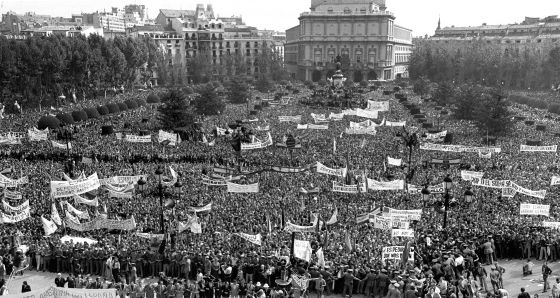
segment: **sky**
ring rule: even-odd
[[[2,12],[9,10],[19,13],[33,11],[39,14],[49,14],[53,16],[69,17],[74,13],[88,12],[108,10],[113,6],[123,7],[127,4],[145,4],[148,8],[148,15],[155,19],[160,8],[171,9],[185,9],[194,10],[197,3],[212,4],[216,13],[221,16],[242,15],[246,24],[262,29],[283,31],[297,25],[300,12],[309,11],[311,0],[165,0],[161,1],[147,0],[97,0],[93,1],[81,0],[0,0],[3,5]],[[465,1],[451,0],[386,0],[389,11],[395,13],[396,19],[395,23],[413,30],[413,36],[433,35],[440,15],[442,26],[478,26],[484,23],[491,24],[510,24],[523,22],[525,16],[536,17],[543,17],[551,15],[560,15],[560,0],[469,0]]]

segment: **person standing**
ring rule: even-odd
[[[121,269],[120,263],[117,257],[114,257],[114,261],[112,265],[112,271],[113,279],[116,283],[120,282],[120,267]]]
[[[326,285],[326,282],[320,274],[316,281],[315,285],[315,289],[317,292],[317,298],[322,298],[323,296],[324,289]]]
[[[559,298],[560,296],[560,278],[556,278],[556,280],[552,287],[552,297],[555,298]]]
[[[544,284],[543,293],[544,293],[549,289],[548,278],[552,272],[552,271],[548,266],[547,261],[545,260],[542,266],[542,272]]]
[[[352,274],[353,269],[348,269],[346,273],[345,273],[343,277],[344,285],[342,295],[344,298],[348,293],[348,297],[351,298],[352,296],[353,287],[353,283],[355,280],[358,281],[360,280]]]
[[[27,282],[28,281],[23,281],[22,288],[21,292],[23,293],[30,292],[31,290],[30,284],[29,286]]]

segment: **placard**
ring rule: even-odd
[[[550,205],[533,204],[529,204],[523,203],[520,206],[520,215],[538,215],[549,216],[550,209]]]

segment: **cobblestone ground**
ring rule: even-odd
[[[516,297],[520,292],[520,288],[523,286],[530,295],[539,294],[539,297],[551,297],[552,294],[550,290],[542,294],[544,284],[541,273],[542,262],[534,261],[535,265],[533,269],[533,275],[523,277],[522,272],[523,261],[519,260],[513,260],[509,261],[503,260],[499,262],[506,270],[504,277],[504,284],[505,288],[509,293],[511,297]],[[52,273],[48,273],[32,271],[26,271],[23,276],[18,276],[11,280],[8,289],[10,294],[17,294],[21,293],[21,284],[26,280],[33,290],[53,285],[56,275]],[[560,262],[548,263],[553,272],[549,279],[550,287],[555,283],[556,278],[560,278]],[[147,283],[153,281],[146,279],[142,282]],[[360,295],[355,295],[352,297],[363,297]],[[491,287],[489,280],[487,285]],[[490,272],[490,270],[487,266],[487,271]]]

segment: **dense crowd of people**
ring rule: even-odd
[[[31,217],[16,224],[2,224],[0,250],[0,283],[5,284],[11,273],[26,265],[32,270],[60,273],[55,286],[91,289],[115,288],[122,297],[298,297],[313,292],[320,296],[336,293],[351,296],[358,293],[371,297],[477,297],[482,293],[503,295],[503,268],[496,261],[507,258],[553,260],[560,258],[560,246],[556,230],[542,228],[543,216],[519,216],[519,204],[528,202],[551,205],[549,222],[560,216],[553,200],[558,191],[549,182],[559,171],[555,153],[519,153],[520,141],[529,138],[542,140],[545,145],[554,144],[558,123],[545,112],[514,105],[512,112],[547,125],[546,132],[518,121],[510,135],[496,140],[502,152],[486,160],[475,153],[453,153],[412,149],[411,165],[407,165],[409,150],[398,135],[404,128],[383,126],[377,127],[375,135],[358,136],[343,134],[350,121],[359,122],[367,119],[351,116],[328,123],[328,130],[297,130],[295,123],[279,122],[278,117],[302,115],[302,124],[314,123],[310,114],[340,113],[342,109],[300,104],[312,93],[299,85],[299,91],[288,104],[267,107],[250,116],[248,105],[229,105],[223,114],[205,119],[201,126],[208,142],[197,139],[186,140],[174,147],[153,143],[132,143],[100,134],[102,125],[112,125],[116,131],[133,134],[145,129],[157,135],[156,107],[152,105],[76,125],[73,129],[71,174],[66,150],[53,148],[49,142],[30,142],[23,140],[21,145],[0,145],[0,171],[12,179],[28,175],[29,183],[15,189],[30,201]],[[62,181],[64,172],[74,178],[83,172],[87,176],[95,172],[100,177],[147,175],[148,183],[129,198],[110,198],[102,189],[85,195],[99,198],[100,206],[76,205],[73,200],[51,198],[49,181]],[[355,194],[332,193],[332,182],[355,185],[363,174],[378,181],[407,180],[408,184],[419,186],[440,184],[447,175],[454,181],[451,193],[458,205],[449,209],[447,226],[443,229],[443,215],[437,202],[443,200],[443,194],[434,194],[426,201],[420,193],[403,191],[373,191]],[[106,230],[79,232],[61,224],[55,234],[45,238],[40,216],[50,217],[53,202],[63,218],[62,200],[91,215],[121,220],[135,217],[136,231]],[[251,172],[269,166],[312,169],[317,161],[333,169],[348,167],[347,178],[339,178],[308,171],[297,173],[262,172],[252,175],[241,175],[239,184],[259,183],[259,193],[230,194],[224,188],[202,184],[202,175],[212,173],[216,164]],[[229,136],[216,135],[216,127],[226,129],[233,122],[257,117],[257,122],[247,122],[243,125],[263,141],[267,133],[255,128],[269,126],[275,144],[291,133],[301,144],[301,149],[291,151],[275,146],[235,154]],[[487,145],[477,128],[469,122],[456,120],[451,116],[439,118],[434,104],[408,93],[408,101],[420,105],[428,118],[453,135],[453,144],[482,147]],[[391,237],[391,230],[376,229],[373,223],[357,223],[356,218],[365,214],[383,211],[385,207],[401,210],[422,209],[421,220],[410,222],[415,238]],[[394,96],[374,91],[353,94],[356,103],[364,108],[368,100],[390,101],[390,111],[380,113],[378,121],[406,121],[405,131],[414,131],[421,136],[427,132]],[[547,190],[546,199],[536,199],[519,193],[512,198],[503,198],[499,189],[473,187],[461,178],[461,170],[484,172],[484,178],[512,181],[530,190]],[[325,223],[336,212],[336,223],[323,226],[311,233],[297,233],[294,238],[311,241],[314,254],[309,262],[292,257],[292,234],[282,230],[287,222],[303,226],[313,225],[313,214]],[[174,207],[164,211],[164,240],[155,236],[161,233],[161,210],[156,169],[164,169],[169,177],[169,166],[177,172],[180,189],[166,188],[163,195],[176,201]],[[24,111],[23,115],[9,116],[0,121],[0,132],[24,132],[33,127],[43,113]],[[176,232],[176,222],[187,222],[193,214],[190,208],[210,204],[212,210],[198,214],[203,233]],[[391,246],[412,247],[410,261],[382,260],[382,249]],[[239,237],[235,233],[262,234],[262,245],[258,246]],[[92,243],[60,242],[63,235],[93,239]],[[432,164],[431,159],[461,159],[458,165]],[[402,159],[404,166],[398,167],[386,165],[387,157]],[[466,201],[462,193],[472,188],[474,200]],[[322,247],[325,263],[319,262],[315,252]],[[155,278],[156,283],[143,284],[144,278]],[[301,193],[302,189],[320,189],[315,193]],[[124,94],[121,99],[146,94]],[[14,207],[22,202],[5,199]],[[142,237],[137,233],[145,233],[154,237]],[[29,249],[18,252],[22,245]]]

